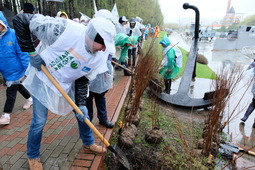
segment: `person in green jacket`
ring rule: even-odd
[[[161,41],[160,42],[163,48],[164,58],[161,63],[162,68],[161,68],[159,72],[162,77],[163,77],[165,84],[165,88],[164,92],[168,94],[170,94],[171,89],[171,85],[172,79],[176,77],[178,74],[180,69],[177,67],[176,60],[176,53],[169,39],[166,34],[165,34]]]
[[[138,42],[139,36],[127,36],[127,35],[123,33],[120,33],[116,34],[116,35],[114,39],[115,41],[115,46],[119,47],[121,48],[120,52],[120,56],[119,60],[121,65],[123,65],[126,69],[127,67],[128,51],[128,49],[132,46],[133,46]],[[129,72],[124,69],[124,75],[128,76],[132,75]]]

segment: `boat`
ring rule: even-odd
[[[226,50],[241,50],[245,47],[246,48],[253,47],[255,44],[255,26],[239,26],[239,27],[237,31],[233,30],[230,30],[225,37],[222,36],[218,38],[216,38],[213,46],[213,50],[217,51]]]

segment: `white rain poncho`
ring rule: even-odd
[[[112,64],[110,60],[106,60],[108,61],[105,61],[107,68],[108,68],[107,71],[103,72],[102,73],[97,75],[97,77],[93,80],[89,82],[89,91],[100,94],[106,91],[107,90],[111,89],[113,86],[113,68]],[[107,52],[99,52],[103,55],[109,56],[108,55],[110,54]]]
[[[119,24],[121,23],[116,23],[115,27],[116,31],[116,33],[122,33],[127,34],[128,33],[127,30],[128,27],[125,25]]]
[[[107,66],[108,70],[97,75],[97,77],[93,80],[89,82],[89,90],[95,93],[101,94],[102,93],[112,88],[113,86],[113,67],[110,59],[109,61],[107,56],[107,60],[105,60],[105,66]],[[113,18],[112,14],[109,10],[103,9],[102,9],[98,11],[97,12],[95,15],[96,18],[104,18],[112,22],[112,18]],[[102,55],[109,56],[109,52],[105,51],[107,52],[100,51],[99,54],[100,55]],[[105,59],[105,57],[103,58]]]
[[[30,30],[41,42],[37,49],[37,53],[41,55],[42,58],[45,62],[48,69],[73,100],[74,98],[74,92],[73,83],[76,79],[85,75],[88,79],[92,80],[99,73],[104,72],[108,68],[101,67],[103,60],[93,51],[93,42],[98,32],[104,40],[106,46],[111,52],[114,44],[110,44],[116,32],[107,31],[115,28],[114,25],[108,21],[95,19],[89,24],[87,28],[82,25],[69,20],[58,18],[47,17],[37,14],[30,20]],[[25,80],[24,85],[31,93],[35,97],[46,107],[54,113],[61,115],[67,115],[72,109],[70,105],[65,100],[52,84],[43,73],[31,68],[28,74],[28,78]],[[104,27],[98,29],[98,23],[104,24]]]

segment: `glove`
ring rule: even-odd
[[[75,113],[76,116],[79,121],[84,122],[85,119],[88,118],[89,118],[88,113],[87,107],[85,106],[79,106],[79,109],[82,111],[83,115],[78,113]]]
[[[30,56],[30,64],[34,67],[39,71],[41,70],[41,65],[42,63],[45,67],[46,64],[45,63],[40,56],[40,55],[37,54],[33,56]]]

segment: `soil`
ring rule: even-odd
[[[161,101],[157,101],[159,108],[161,114],[166,116],[161,120],[161,128],[163,131],[163,141],[160,143],[156,142],[150,145],[146,139],[146,135],[151,129],[150,121],[143,121],[142,119],[146,116],[140,116],[142,117],[140,124],[136,128],[136,132],[132,132],[131,136],[135,134],[136,138],[133,142],[134,143],[132,147],[127,147],[123,148],[119,142],[118,144],[126,155],[131,165],[133,170],[150,170],[167,169],[186,168],[193,169],[193,163],[186,161],[189,159],[187,155],[192,155],[195,153],[185,153],[185,150],[180,141],[179,134],[173,129],[177,129],[175,125],[170,125],[168,131],[168,125],[173,123],[168,123],[169,119],[173,119],[173,117],[177,116],[183,130],[186,142],[190,145],[190,143],[194,143],[193,139],[190,136],[189,129],[190,129],[189,125],[194,124],[202,131],[204,120],[208,112],[209,111],[203,110],[192,110],[175,107]],[[113,161],[112,157],[108,157],[106,163],[109,170],[118,169],[120,170],[125,169],[118,161]],[[149,111],[150,109],[146,108],[145,103],[141,112]],[[184,158],[183,165],[180,163]],[[159,135],[154,133],[154,137]],[[132,131],[135,129],[131,127]],[[178,155],[181,157],[177,159]],[[201,165],[200,168],[205,166]],[[183,153],[179,155],[179,152]],[[130,139],[127,140],[131,141]],[[161,134],[161,132],[158,133]],[[197,153],[194,154],[197,155]]]

